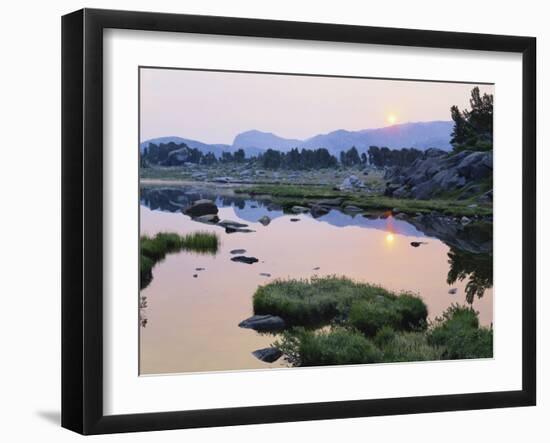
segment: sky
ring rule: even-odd
[[[476,85],[470,84],[372,79],[360,79],[245,73],[196,71],[174,69],[140,68],[140,141],[166,136],[178,136],[208,143],[232,144],[236,134],[253,129],[276,134],[281,137],[303,139],[340,129],[353,130],[376,128],[407,122],[450,120],[450,107],[456,104],[462,109],[467,108],[471,89]],[[479,85],[481,92],[494,93],[494,85]]]

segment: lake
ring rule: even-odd
[[[414,292],[421,296],[428,307],[430,320],[435,318],[453,303],[466,304],[466,283],[475,284],[484,278],[468,278],[448,284],[447,279],[452,266],[455,273],[481,272],[484,266],[492,268],[492,239],[483,233],[466,232],[454,223],[439,219],[400,220],[387,215],[366,217],[361,214],[347,214],[336,209],[316,219],[309,214],[285,214],[282,209],[266,200],[238,197],[230,189],[191,186],[145,187],[141,189],[140,216],[141,234],[154,235],[159,232],[173,232],[184,234],[199,231],[216,232],[222,241],[216,255],[200,255],[186,251],[170,254],[153,268],[153,280],[139,293],[144,303],[140,313],[143,325],[140,329],[140,375],[287,367],[283,358],[273,363],[262,362],[252,355],[253,351],[270,346],[277,337],[237,326],[241,321],[253,315],[252,297],[257,287],[277,279],[338,275],[362,282],[378,284],[390,290]],[[226,233],[223,227],[195,222],[180,210],[199,198],[214,200],[219,209],[219,217],[247,224],[255,233]],[[487,284],[478,290],[482,297],[475,296],[471,304],[479,313],[480,324],[488,326],[493,323],[493,289]],[[245,249],[245,255],[256,257],[259,261],[251,265],[232,261],[230,250]],[[273,220],[267,227],[256,221],[265,214]],[[411,242],[425,242],[417,247],[411,246]]]

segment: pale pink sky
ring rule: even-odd
[[[450,120],[450,106],[456,104],[462,109],[468,107],[468,101],[473,84],[404,81],[238,73],[141,68],[140,99],[141,99],[140,120],[140,141],[163,136],[179,136],[204,142],[232,144],[234,138],[238,133],[253,129],[274,133],[282,137],[302,139],[339,129],[355,130],[389,126],[389,116],[394,115],[397,123],[439,120]],[[479,84],[481,92],[494,93],[494,86]]]

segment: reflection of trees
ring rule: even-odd
[[[484,294],[485,290],[492,287],[493,283],[493,258],[492,253],[473,253],[461,250],[451,247],[448,255],[450,267],[447,278],[447,283],[450,284],[468,279],[466,286],[466,301],[470,304],[472,304],[476,295],[480,299]]]

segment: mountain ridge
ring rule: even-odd
[[[141,151],[151,143],[184,143],[205,153],[211,152],[220,157],[222,152],[234,152],[239,149],[243,149],[247,156],[254,156],[270,148],[285,152],[295,148],[306,148],[310,149],[325,148],[333,155],[338,155],[342,151],[355,146],[360,153],[366,152],[371,145],[382,147],[386,146],[391,149],[399,149],[404,147],[424,150],[434,147],[448,151],[452,148],[450,141],[453,121],[410,122],[379,128],[365,129],[354,131],[339,129],[323,134],[318,134],[303,140],[281,137],[271,132],[266,132],[255,129],[245,131],[236,135],[231,145],[225,144],[208,144],[192,139],[176,136],[160,137],[144,141],[140,145]]]

